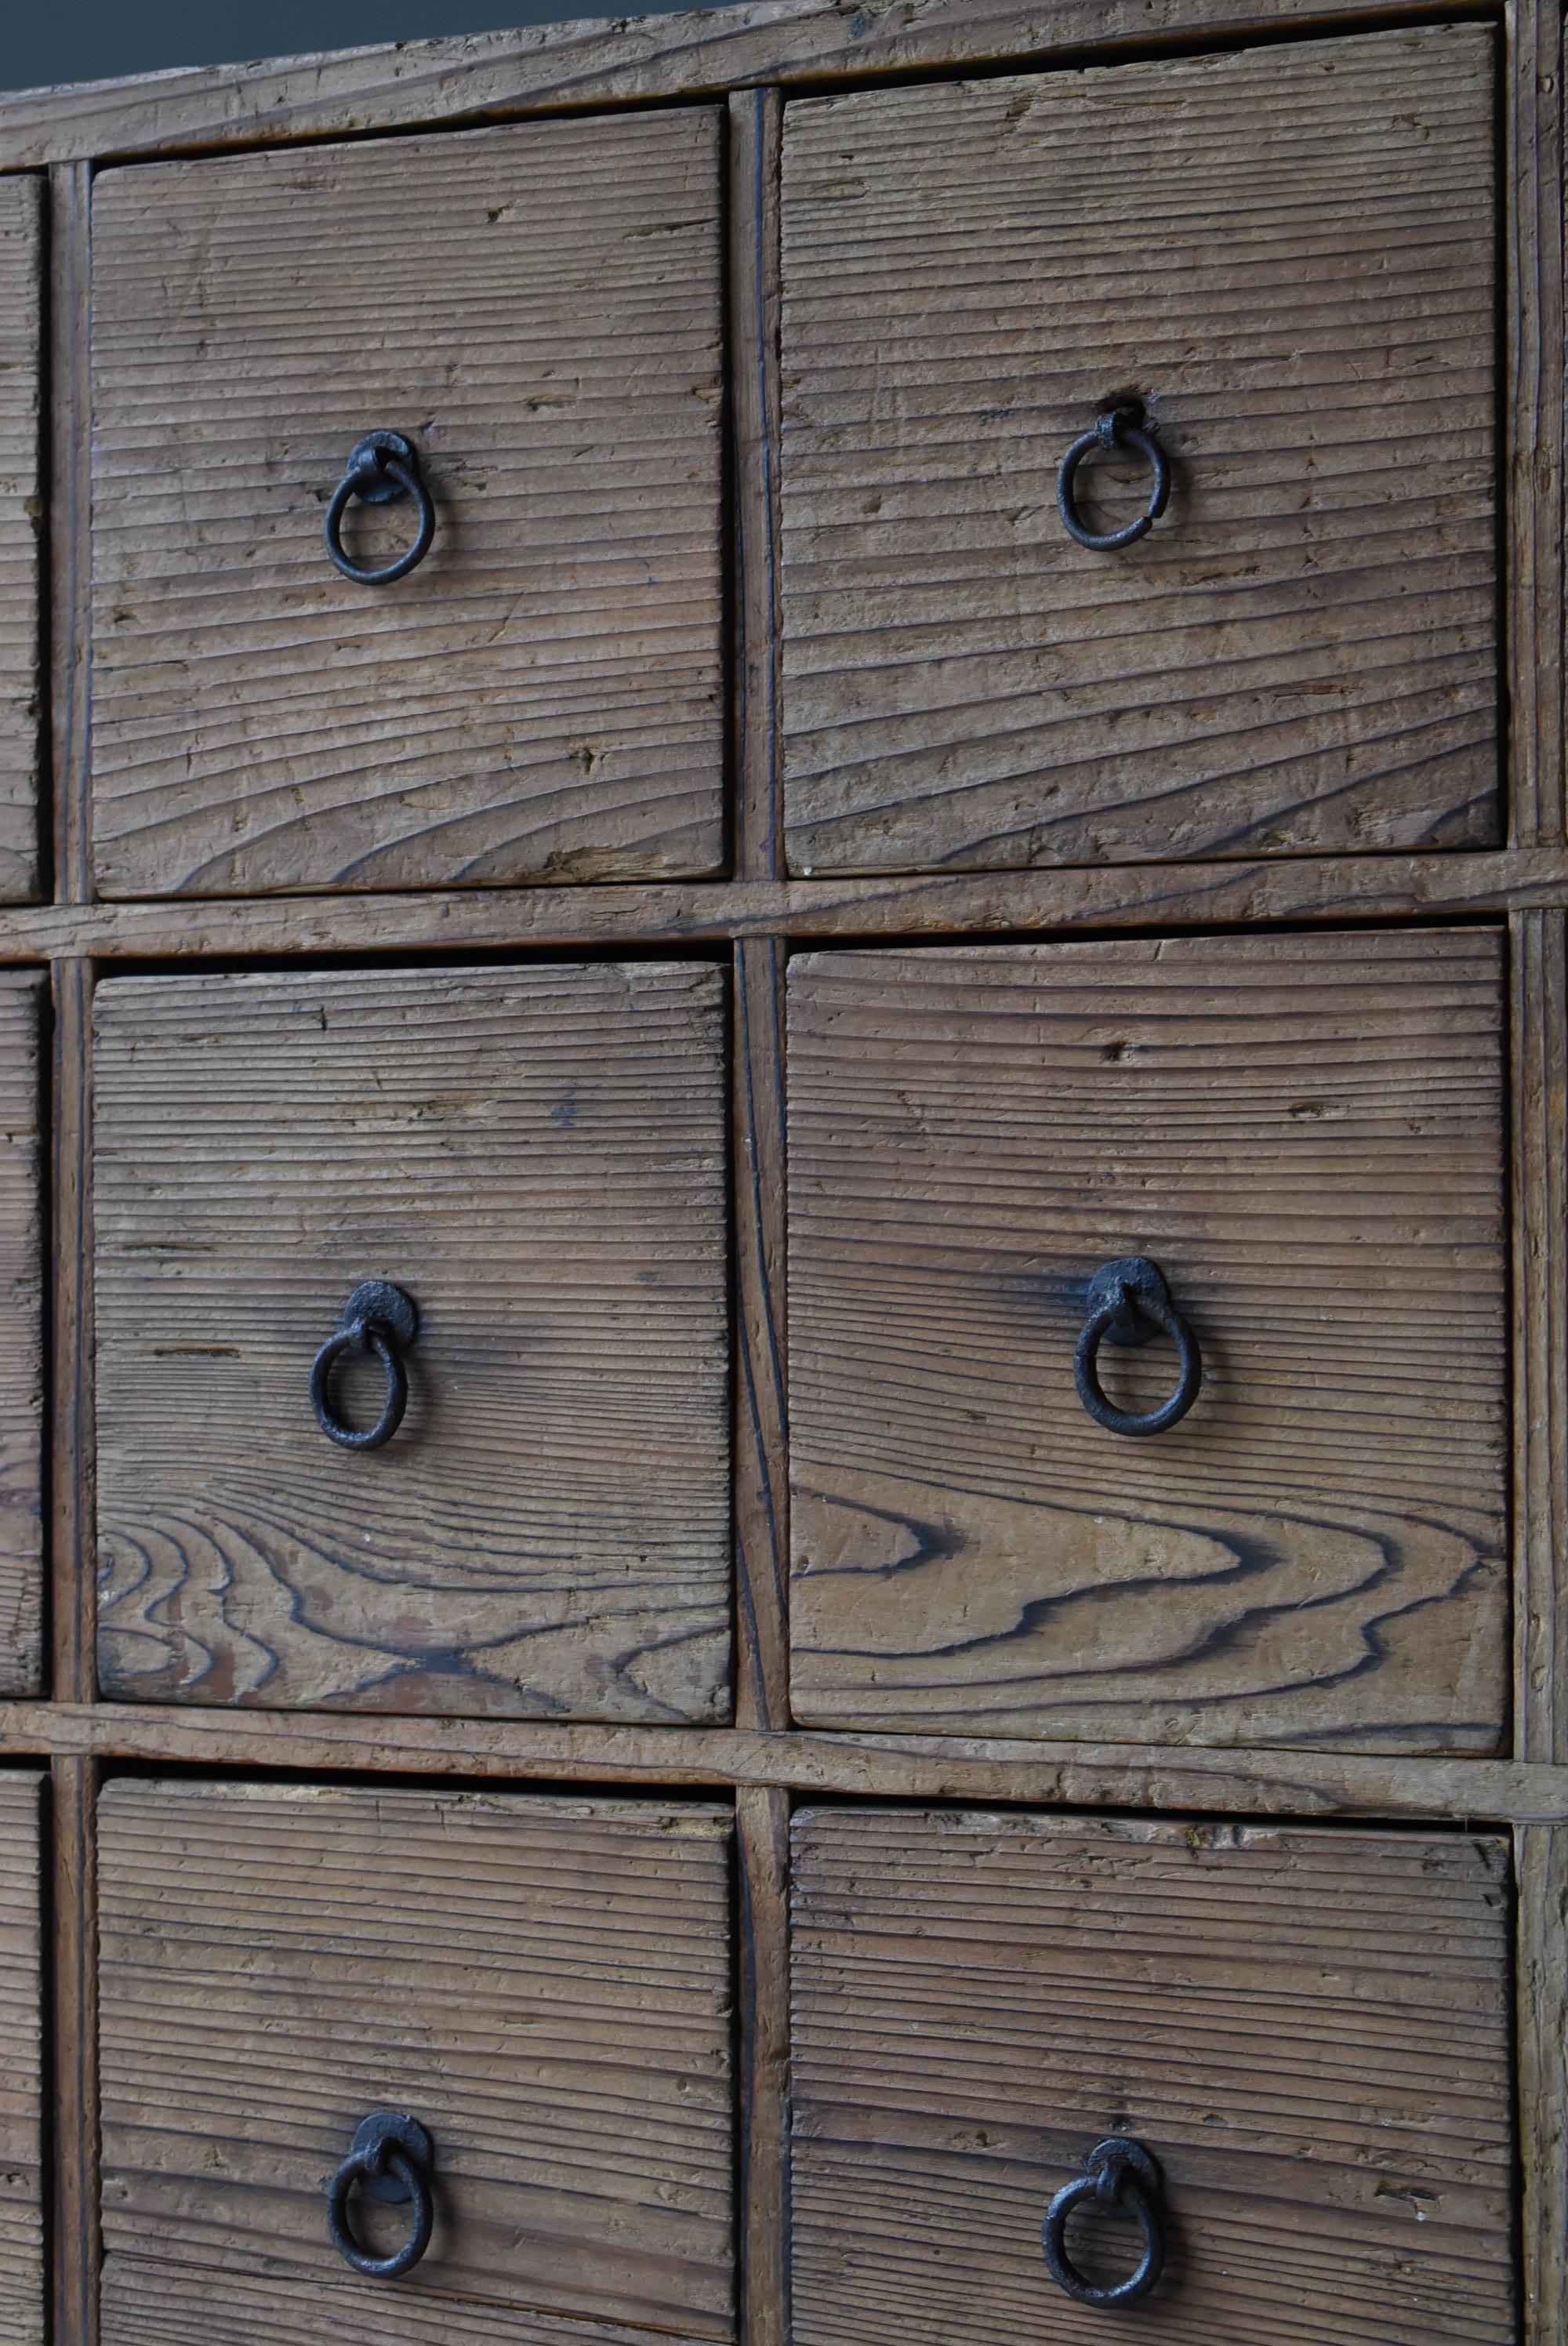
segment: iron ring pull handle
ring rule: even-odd
[[[1137,409],[1117,408],[1102,413],[1094,427],[1070,444],[1060,464],[1056,487],[1057,506],[1068,533],[1081,545],[1092,550],[1109,551],[1126,546],[1144,537],[1166,509],[1171,486],[1169,459],[1156,439],[1141,424]],[[1084,459],[1096,450],[1112,451],[1128,447],[1143,456],[1152,474],[1151,487],[1144,512],[1117,531],[1094,532],[1081,520],[1074,493],[1077,473]]]
[[[409,2116],[382,2111],[371,2114],[357,2129],[351,2152],[332,2176],[327,2190],[327,2225],[333,2246],[351,2269],[372,2279],[396,2280],[412,2269],[423,2257],[431,2243],[434,2217],[432,2180],[434,2149],[427,2131]],[[389,2256],[375,2258],[361,2247],[351,2228],[348,2212],[350,2195],[357,2183],[375,2197],[397,2204],[412,2199],[413,2210],[412,2224],[401,2246]]]
[[[386,586],[404,576],[421,563],[433,541],[436,513],[412,444],[401,434],[382,430],[370,433],[354,444],[344,474],[327,507],[324,524],[325,546],[335,566],[348,579],[364,586]],[[412,495],[420,507],[416,538],[402,556],[380,568],[367,568],[354,563],[343,549],[340,528],[349,503],[354,496],[374,505],[394,502]]]
[[[1103,2309],[1131,2306],[1150,2293],[1163,2275],[1166,2252],[1162,2177],[1156,2161],[1141,2145],[1127,2137],[1114,2137],[1098,2142],[1085,2158],[1084,2172],[1058,2191],[1051,2201],[1043,2225],[1043,2247],[1047,2268],[1062,2290],[1082,2304]],[[1087,2279],[1072,2260],[1065,2245],[1066,2223],[1074,2209],[1089,2198],[1110,2209],[1128,2208],[1139,2224],[1143,2237],[1143,2254],[1135,2270],[1121,2282],[1097,2286]]]
[[[316,1420],[323,1433],[337,1445],[355,1451],[374,1451],[388,1443],[402,1423],[410,1392],[404,1354],[418,1336],[418,1311],[412,1299],[402,1290],[388,1281],[372,1280],[356,1287],[344,1304],[339,1328],[315,1355],[311,1373],[310,1396]],[[382,1414],[372,1427],[361,1431],[342,1422],[332,1407],[331,1390],[332,1372],[341,1356],[351,1350],[372,1352],[381,1362],[387,1384]]]
[[[1106,1431],[1128,1436],[1148,1436],[1166,1431],[1184,1418],[1198,1396],[1204,1369],[1196,1338],[1173,1305],[1166,1281],[1156,1265],[1145,1257],[1118,1259],[1102,1265],[1090,1281],[1088,1295],[1090,1316],[1079,1338],[1074,1364],[1077,1392],[1088,1414]],[[1153,1328],[1164,1333],[1178,1351],[1179,1372],[1176,1388],[1161,1405],[1144,1413],[1117,1409],[1105,1395],[1098,1373],[1098,1355],[1103,1341],[1138,1346],[1148,1341]]]

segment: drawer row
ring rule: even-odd
[[[788,968],[788,1307],[794,1715],[820,1727],[1488,1754],[1505,1739],[1509,1635],[1505,939],[1480,927],[804,953]],[[726,971],[714,964],[642,962],[127,976],[99,985],[93,1056],[94,1302],[101,1685],[122,1698],[703,1724],[730,1716],[733,1580]],[[0,1331],[8,1691],[38,1688],[38,1239],[33,1118],[36,982],[0,985]]]
[[[1486,844],[1500,821],[1498,214],[1493,28],[1472,25],[1356,35],[1236,52],[801,99],[784,107],[781,283],[781,713],[789,868],[796,873]],[[90,825],[98,889],[112,897],[712,876],[726,866],[724,115],[698,107],[106,168],[92,197]],[[41,188],[0,178],[0,893],[35,888]]]
[[[1517,2333],[1508,1845],[1468,1831],[1328,1829],[848,1807],[800,1810],[793,1831],[790,2282],[798,2346],[991,2346],[999,2337],[1089,2341],[1109,2334],[1103,2298],[1119,2294],[1130,2329],[1156,2341],[1272,2339],[1286,2346],[1513,2346]],[[407,1789],[112,1780],[99,1803],[104,2346],[321,2346],[384,2333],[420,2346],[615,2346],[654,2332],[695,2346],[734,2337],[734,1933],[730,1812],[716,1807]],[[39,2246],[36,1923],[34,1779],[0,1779],[0,1991],[11,2055],[0,2112],[0,2338],[36,2346]]]

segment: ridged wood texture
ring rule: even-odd
[[[788,107],[784,150],[783,510],[786,820],[793,872],[1477,844],[1499,836],[1496,723],[1493,116],[1492,35],[1469,27],[1382,34],[1233,55],[814,99]],[[1142,543],[1113,554],[1075,546],[1054,508],[1059,458],[1107,404],[1140,398],[1176,469],[1170,513]],[[1085,497],[1105,527],[1142,509],[1147,474],[1117,464],[1125,487]]]
[[[40,546],[43,534],[41,375],[44,311],[44,186],[37,179],[0,178],[0,899],[32,895],[37,887],[41,724]]]
[[[791,965],[789,1011],[790,1392],[795,1712],[807,1724],[1182,1742],[1491,1752],[1507,1719],[1506,1379],[1501,941],[1493,933],[1415,931],[806,955]],[[1073,1362],[1095,1269],[1135,1253],[1157,1261],[1206,1357],[1201,1398],[1177,1428],[1141,1441],[1101,1430],[1076,1397]],[[1100,1363],[1114,1396],[1146,1409],[1172,1388],[1175,1355],[1164,1339]]]
[[[1515,2346],[1507,1844],[1470,1838],[1027,1816],[814,1810],[796,1820],[792,1962],[794,2092],[792,2270],[797,2346],[997,2346],[1023,2338],[1093,2346],[1116,2318],[1073,2304],[1048,2277],[1039,2242],[1045,2206],[1100,2137],[1126,2133],[1153,2151],[1164,2168],[1173,2237],[1166,2278],[1135,2319],[1162,2346]],[[1130,2223],[1115,2247],[1120,2274],[1137,2255]]]
[[[131,979],[99,988],[95,1083],[96,1281],[102,1682],[119,1693],[187,1700],[702,1722],[728,1716],[731,1590],[722,975],[701,965],[643,964]],[[402,1283],[422,1313],[404,1426],[381,1452],[349,1454],[318,1431],[307,1395],[311,1364],[355,1284],[370,1276]],[[382,1372],[368,1361],[338,1374],[336,1405],[361,1425],[380,1412]]]
[[[729,1815],[712,1809],[398,1790],[119,1780],[100,1802],[105,2244],[112,2272],[105,2346],[169,2335],[137,2309],[173,2262],[204,2288],[209,2339],[368,2337],[386,2329],[429,2345],[557,2336],[545,2314],[599,2321],[719,2341],[732,2334]],[[351,2274],[328,2240],[322,2194],[361,2118],[375,2107],[411,2110],[435,2145],[437,2225],[430,2251],[396,2289]],[[353,2197],[360,2237],[385,2253],[408,2217]],[[482,2331],[461,2301],[492,2307]]]
[[[43,1690],[43,1308],[40,1018],[43,984],[36,977],[0,976],[0,1692],[28,1695]]]
[[[98,882],[108,894],[642,877],[716,871],[722,857],[719,536],[719,122],[714,108],[107,171],[95,190],[93,829]],[[401,429],[415,442],[439,507],[435,546],[415,574],[379,590],[341,579],[321,546],[323,508],[362,432]],[[412,536],[407,503],[350,516],[344,534],[358,560],[384,559]]]
[[[0,2074],[0,2346],[44,2346],[46,2335],[46,2280],[44,2209],[40,1880],[40,1778],[35,1773],[0,1773],[0,2039],[6,2050]]]

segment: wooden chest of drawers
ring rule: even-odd
[[[1568,2345],[1568,776],[1563,766],[1562,0],[1461,15],[1379,0],[762,0],[760,4],[0,100],[0,2346],[791,2346]]]

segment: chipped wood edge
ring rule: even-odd
[[[1425,1818],[1526,1825],[1568,1824],[1568,1766],[1507,1760],[1056,1742],[830,1732],[606,1726],[437,1716],[224,1709],[148,1704],[0,1702],[0,1760],[64,1758],[208,1768],[463,1777],[492,1781],[626,1784],[732,1791],[748,1787],[814,1796],[1129,1809],[1278,1817]]]
[[[789,1796],[779,1789],[748,1787],[737,1794],[739,1881],[741,2197],[739,2235],[740,2339],[743,2346],[788,2346],[789,2326],[788,2186]]]

